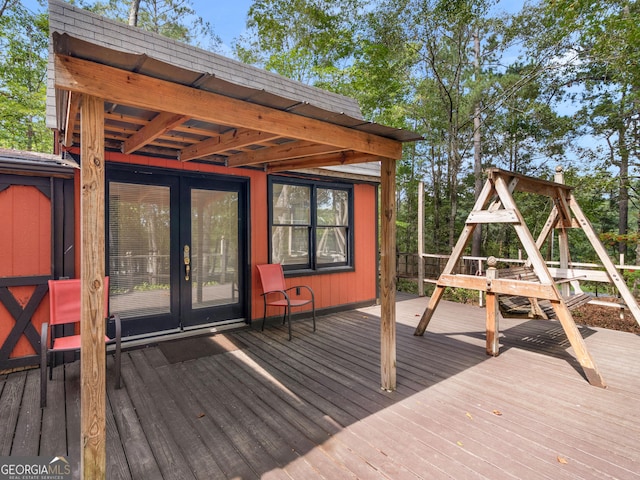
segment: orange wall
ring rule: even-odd
[[[316,308],[322,308],[374,300],[376,296],[376,224],[375,217],[376,187],[372,185],[358,184],[354,186],[355,271],[340,273],[288,278],[287,285],[307,284],[313,288],[316,296]],[[179,170],[227,175],[236,175],[250,179],[251,238],[252,306],[252,318],[262,318],[263,308],[261,290],[254,265],[268,262],[268,219],[267,174],[261,170],[227,168],[222,166],[209,165],[148,157],[128,155],[112,152],[106,152],[106,160],[112,162],[127,163]],[[77,247],[76,252],[76,271],[80,272],[80,255]],[[268,310],[268,315],[276,315],[282,312]],[[80,245],[79,232],[75,244]],[[76,210],[78,216],[80,209],[78,203]],[[78,181],[75,190],[80,191]],[[75,225],[80,225],[79,217]],[[75,202],[79,202],[78,194]]]
[[[35,187],[14,185],[0,193],[0,223],[3,227],[0,236],[0,277],[38,276],[51,274],[51,202]],[[0,302],[0,346],[4,343],[15,324],[15,319]],[[10,287],[9,291],[22,308],[26,306],[36,287],[31,285],[21,287]],[[49,315],[48,298],[45,296],[32,317],[32,322],[38,333],[43,322],[47,321]],[[26,338],[22,336],[11,353],[10,358],[32,355],[36,353]]]

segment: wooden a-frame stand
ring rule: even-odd
[[[555,182],[546,181],[498,169],[490,169],[483,189],[466,221],[465,226],[442,273],[437,281],[435,289],[414,333],[419,336],[423,335],[447,287],[472,289],[486,292],[486,344],[487,354],[495,356],[499,354],[498,295],[516,295],[550,301],[554,311],[563,328],[589,383],[595,386],[606,387],[566,304],[539,250],[555,227],[559,227],[560,259],[560,271],[569,273],[569,248],[566,228],[582,228],[606,270],[610,280],[617,288],[636,321],[640,322],[640,310],[634,298],[578,204],[572,192],[572,188],[563,184],[561,168],[557,170]],[[503,223],[513,225],[539,282],[494,278],[495,269],[489,268],[486,277],[456,274],[454,270],[477,224]],[[514,190],[549,196],[555,202],[551,213],[539,237],[535,241],[511,195]]]

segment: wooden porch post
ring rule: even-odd
[[[85,479],[106,479],[106,385],[105,380],[106,356],[104,339],[105,333],[103,295],[105,267],[105,215],[104,128],[104,99],[83,95],[81,109],[81,250],[81,450],[81,477]]]
[[[395,191],[396,160],[384,158],[381,163],[381,281],[381,388],[388,391],[396,390],[396,254],[396,230]]]

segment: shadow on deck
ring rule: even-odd
[[[398,391],[391,393],[380,391],[379,308],[373,307],[318,318],[318,333],[312,334],[309,321],[296,322],[291,343],[284,328],[272,327],[263,332],[247,330],[217,336],[210,350],[203,339],[184,342],[176,349],[154,346],[123,354],[124,389],[115,391],[108,375],[107,418],[108,478],[178,479],[257,478],[390,478],[551,478],[640,478],[640,417],[636,414],[640,396],[640,336],[598,329],[582,329],[586,342],[609,387],[605,390],[592,387],[585,381],[557,321],[502,319],[501,356],[487,357],[484,351],[484,309],[444,302],[423,338],[412,335],[428,298],[397,297]],[[46,410],[39,409],[38,370],[0,376],[0,455],[65,455],[76,468],[80,454],[79,362],[55,368]],[[183,362],[179,352],[187,350],[192,358]]]

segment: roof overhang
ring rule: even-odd
[[[57,123],[63,145],[69,147],[80,144],[80,105],[83,94],[104,99],[104,136],[106,148],[123,152],[166,157],[183,162],[194,160],[225,164],[230,167],[255,166],[273,172],[378,161],[384,158],[398,160],[402,154],[402,142],[420,140],[415,133],[376,124],[253,88],[234,84],[210,74],[194,71],[156,60],[144,54],[127,53],[91,43],[63,33],[54,32],[52,36]]]

